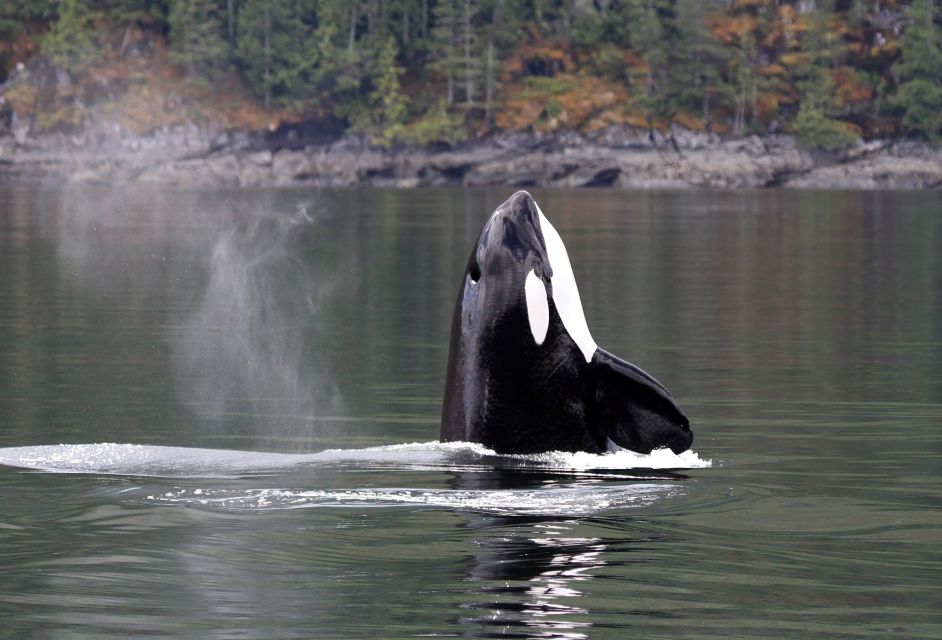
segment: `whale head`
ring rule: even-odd
[[[488,219],[469,258],[454,311],[442,420],[441,439],[479,442],[502,453],[525,453],[555,450],[603,452],[615,445],[642,453],[666,446],[678,453],[689,448],[692,438],[688,420],[665,387],[644,371],[598,348],[589,331],[565,244],[529,193],[520,190],[498,207]]]

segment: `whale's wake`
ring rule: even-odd
[[[600,487],[585,486],[495,490],[362,488],[337,490],[262,489],[197,489],[176,487],[162,493],[143,496],[148,502],[172,505],[182,505],[224,510],[272,510],[363,506],[374,507],[403,506],[446,508],[499,515],[585,515],[605,510],[645,506],[679,491],[675,485],[663,483],[636,483],[632,484]]]
[[[641,507],[683,491],[677,475],[668,471],[711,466],[691,450],[677,456],[667,449],[643,456],[625,450],[603,455],[557,452],[534,455],[499,455],[477,444],[431,442],[352,449],[334,449],[308,454],[290,454],[108,443],[0,448],[0,465],[53,473],[90,474],[121,477],[120,485],[96,489],[96,494],[142,503],[231,511],[265,511],[309,508],[406,506],[450,509],[498,515],[547,514],[581,516],[605,510]],[[446,486],[408,487],[418,476],[425,485],[429,477],[409,472],[446,471]],[[398,486],[348,487],[348,478],[386,485],[395,482]],[[516,480],[506,483],[505,470]],[[350,472],[378,472],[349,476]],[[259,486],[275,482],[280,486]]]
[[[0,465],[60,473],[76,473],[171,477],[215,477],[252,474],[321,465],[354,465],[366,467],[384,467],[406,470],[425,470],[438,469],[465,470],[505,468],[571,472],[602,470],[620,470],[647,469],[670,470],[708,467],[712,463],[689,450],[679,455],[665,449],[644,455],[625,450],[602,455],[583,453],[555,452],[525,455],[500,455],[477,444],[429,442],[383,446],[358,449],[332,449],[310,454],[292,454],[197,448],[105,443],[0,448]]]

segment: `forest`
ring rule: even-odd
[[[787,131],[812,148],[837,149],[867,138],[910,137],[937,142],[942,134],[942,30],[938,0],[453,0],[2,0],[0,7],[0,97],[6,110],[33,117],[39,130],[67,130],[85,125],[90,118],[110,118],[139,133],[178,120],[216,119],[231,127],[258,128],[309,119],[369,135],[380,144],[454,143],[470,137],[520,128],[594,130],[619,123],[664,131],[676,127],[734,137]]]

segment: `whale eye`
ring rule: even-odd
[[[472,283],[477,283],[480,279],[481,275],[481,271],[479,266],[477,262],[474,262],[470,267],[469,271],[469,275],[471,279]]]

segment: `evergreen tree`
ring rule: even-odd
[[[0,5],[0,35],[12,35],[21,29],[23,25],[30,21],[51,21],[56,17],[59,4],[59,0],[1,0]]]
[[[212,79],[229,66],[230,52],[226,36],[226,0],[171,0],[169,10],[168,20],[170,31],[171,54],[176,61],[186,67],[192,78]]]
[[[477,54],[478,40],[472,27],[472,20],[476,11],[473,0],[462,0],[462,6],[459,35],[461,50],[461,72],[462,72],[466,106],[470,106],[475,102],[476,87],[480,74],[479,60]]]
[[[375,60],[373,64],[375,71],[369,82],[370,88],[364,104],[354,111],[351,120],[355,128],[372,134],[377,139],[388,144],[401,136],[402,128],[406,113],[406,100],[401,88],[400,79],[403,69],[397,65],[397,48],[394,40],[390,35],[377,47]]]
[[[806,62],[801,72],[802,78],[798,84],[803,93],[800,110],[791,128],[801,142],[807,146],[829,150],[834,150],[850,145],[858,140],[857,136],[842,122],[836,118],[835,84],[832,73],[833,66],[841,53],[834,34],[828,27],[828,18],[832,10],[833,0],[825,0],[822,7],[812,16],[802,47]]]
[[[628,24],[628,35],[632,48],[641,57],[645,64],[645,69],[636,81],[641,87],[642,94],[638,103],[647,113],[649,123],[653,125],[655,119],[669,117],[670,108],[666,100],[667,90],[669,51],[664,30],[659,17],[659,9],[663,8],[667,0],[628,0],[626,4]]]
[[[79,74],[83,72],[100,57],[100,51],[95,42],[94,33],[94,15],[85,2],[78,0],[61,0],[58,7],[58,17],[42,41],[42,51],[53,64],[73,74]]]
[[[106,13],[110,22],[115,23],[122,23],[144,19],[150,19],[160,26],[165,26],[169,8],[169,0],[96,0],[96,4]]]
[[[896,67],[900,81],[893,103],[903,111],[902,124],[904,131],[932,140],[939,140],[942,135],[942,88],[939,83],[942,76],[942,30],[934,23],[935,9],[931,0],[916,0],[906,13],[910,23],[901,40],[902,59]]]
[[[709,31],[706,22],[706,9],[700,0],[676,0],[670,45],[668,52],[670,72],[668,77],[667,96],[668,109],[671,116],[681,112],[699,114],[705,126],[709,124],[711,104],[718,98],[722,102],[728,92],[721,76],[721,70],[729,56],[728,51],[720,46]]]
[[[455,85],[462,68],[462,59],[459,53],[459,36],[461,25],[461,11],[459,5],[459,0],[440,0],[433,9],[434,23],[431,33],[432,41],[432,62],[429,66],[431,70],[444,80],[446,101],[449,106],[455,102]]]
[[[335,46],[345,16],[336,3],[318,3],[311,0],[245,0],[238,14],[238,55],[242,69],[250,87],[263,98],[266,108],[273,103],[285,103],[320,96],[325,92],[325,78],[331,73],[341,74],[339,66],[344,59]]]
[[[484,57],[482,68],[484,91],[484,99],[485,119],[489,124],[492,118],[493,104],[498,81],[498,73],[500,49],[500,31],[499,27],[504,16],[505,4],[504,0],[495,0],[491,6],[483,8],[484,14],[488,17],[485,32]]]

